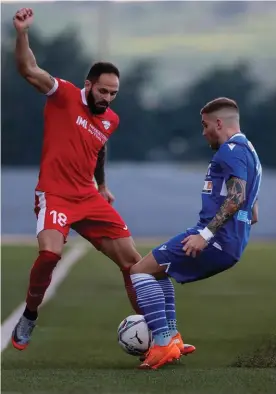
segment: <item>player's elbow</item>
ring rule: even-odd
[[[253,216],[251,222],[252,225],[256,224],[258,221],[258,215],[254,215],[253,213]]]
[[[37,66],[20,66],[19,68],[19,72],[22,77],[31,85],[37,89],[40,92],[44,94],[48,93],[53,87],[54,83],[54,79],[50,77],[51,76],[42,70]]]
[[[253,208],[252,213],[252,218],[251,223],[252,225],[257,223],[258,221],[259,216],[258,209],[258,202],[256,201]]]
[[[35,74],[36,74],[37,66],[35,65],[31,65],[20,62],[17,62],[17,69],[19,73],[22,77],[28,81],[29,80],[33,79]]]

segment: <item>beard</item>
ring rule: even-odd
[[[87,96],[87,102],[89,109],[92,114],[102,114],[106,111],[109,106],[109,103],[104,100],[101,101],[96,103],[93,95],[91,91],[92,90],[90,90]]]

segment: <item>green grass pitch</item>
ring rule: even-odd
[[[2,353],[2,393],[17,394],[93,393],[106,394],[141,393],[150,394],[175,393],[196,394],[272,394],[276,392],[276,259],[276,244],[251,244],[239,264],[234,268],[213,278],[193,284],[176,286],[177,307],[179,328],[187,343],[192,343],[198,348],[196,353],[181,360],[179,364],[165,367],[157,371],[137,371],[138,359],[125,354],[119,347],[116,340],[116,329],[121,320],[132,312],[124,291],[122,278],[116,266],[104,256],[93,250],[77,263],[52,300],[42,308],[31,346],[25,352],[19,352],[10,347]],[[2,322],[24,298],[29,270],[36,256],[36,248],[29,246],[15,246],[2,246]],[[151,247],[138,247],[143,256]]]

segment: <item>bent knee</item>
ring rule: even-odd
[[[155,276],[153,277],[160,276],[164,276],[166,270],[166,266],[160,266],[155,259],[151,251],[150,253],[143,258],[137,263],[132,266],[130,270],[131,275],[132,274],[147,274]]]
[[[59,231],[55,230],[44,230],[39,233],[37,237],[40,251],[45,251],[45,250],[53,253],[57,255],[61,255],[63,250],[64,244],[64,236]]]
[[[138,263],[135,264],[131,266],[129,271],[131,276],[133,274],[137,274],[141,273],[140,267]]]
[[[134,247],[126,253],[126,256],[122,255],[122,260],[125,260],[125,264],[126,264],[131,267],[137,263],[142,260],[142,256],[138,253],[136,249]]]
[[[122,270],[128,270],[130,271],[133,267],[137,265],[137,263],[141,261],[142,260],[142,256],[135,250],[134,249],[132,253],[128,253],[126,257],[123,253],[120,257],[119,260],[120,260],[119,263],[121,267]]]
[[[137,261],[133,260],[129,261],[123,260],[121,260],[118,265],[119,265],[122,271],[127,271],[131,272],[132,269],[137,265]]]

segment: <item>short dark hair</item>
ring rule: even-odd
[[[210,114],[221,109],[227,108],[234,109],[239,113],[239,108],[236,102],[236,101],[233,100],[225,97],[219,97],[221,98],[217,98],[209,102],[201,109],[200,114]]]
[[[114,74],[119,78],[120,78],[120,74],[118,69],[114,64],[107,62],[96,62],[91,68],[86,78],[88,81],[96,80],[103,74]]]

